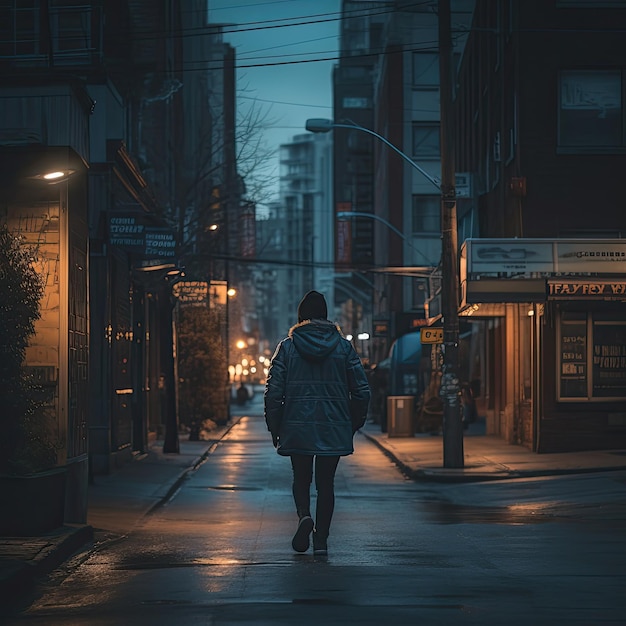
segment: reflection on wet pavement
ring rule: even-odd
[[[474,506],[443,501],[425,501],[419,506],[430,521],[442,524],[460,524],[464,523],[479,524],[504,524],[515,525],[544,523],[554,521],[559,517],[551,507],[537,503],[513,505],[502,507]]]

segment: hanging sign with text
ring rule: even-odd
[[[422,327],[420,330],[420,337],[421,343],[426,344],[439,344],[443,343],[443,327]]]
[[[117,214],[109,216],[109,245],[121,247],[129,252],[135,253],[147,258],[162,259],[176,257],[176,238],[174,232],[168,228],[154,226],[146,223],[146,218],[141,215],[121,215]]]

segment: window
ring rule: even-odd
[[[437,195],[413,195],[412,204],[412,234],[430,233],[439,233],[441,229],[440,212],[441,196]]]
[[[591,8],[595,9],[602,8],[622,8],[626,7],[626,1],[622,0],[557,0],[556,4],[557,8]]]
[[[41,54],[40,45],[40,24],[41,20],[40,11],[38,7],[39,3],[34,0],[25,0],[21,2],[14,0],[2,3],[0,7],[0,56],[28,56]]]
[[[90,30],[91,16],[89,7],[81,6],[64,6],[56,8],[51,16],[53,36],[53,45],[55,53],[62,54],[85,53],[91,48],[91,34]]]
[[[596,149],[624,147],[625,143],[622,127],[622,77],[620,71],[564,71],[560,73],[558,142],[560,147]]]
[[[558,356],[559,369],[558,376],[560,382],[559,393],[561,400],[605,400],[626,398],[626,322],[617,315],[581,312],[563,312],[560,318]]]
[[[363,109],[371,107],[371,103],[369,98],[363,97],[344,97],[342,102],[343,108],[358,108]]]
[[[428,287],[428,278],[414,278],[412,281],[412,309],[424,309],[427,300],[429,296]]]
[[[439,58],[437,54],[433,53],[414,52],[412,56],[413,60],[413,71],[412,84],[415,86],[435,86],[439,85]]]
[[[425,123],[413,123],[413,156],[421,158],[439,158],[440,154],[440,135],[439,124]]]

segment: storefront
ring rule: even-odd
[[[483,340],[476,348],[479,357],[485,364],[485,396],[491,400],[486,406],[487,431],[502,436],[512,443],[521,443],[538,452],[620,448],[626,446],[626,242],[621,240],[472,239],[464,243],[461,257],[462,315],[484,322]]]

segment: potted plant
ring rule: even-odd
[[[35,322],[40,316],[40,304],[45,285],[34,264],[35,258],[33,249],[24,245],[10,232],[5,224],[0,224],[0,405],[0,489],[4,503],[0,517],[0,535],[22,535],[37,534],[63,524],[65,473],[64,468],[56,468],[56,447],[51,433],[50,423],[41,389],[28,374],[24,364],[25,353],[29,340],[35,331]]]

